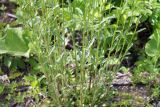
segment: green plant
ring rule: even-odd
[[[57,1],[53,2],[53,5],[48,5],[52,2],[50,1],[46,1],[36,2],[30,1],[26,2],[18,1],[19,4],[25,6],[21,10],[16,13],[19,15],[19,21],[26,24],[25,28],[32,30],[33,34],[31,37],[31,44],[32,42],[31,51],[38,55],[38,59],[40,63],[42,71],[44,71],[44,73],[48,82],[49,90],[49,96],[52,96],[52,101],[54,105],[64,105],[68,101],[65,97],[65,91],[70,90],[74,92],[74,96],[77,100],[74,101],[75,104],[81,106],[86,103],[87,105],[92,100],[85,101],[86,93],[92,93],[94,97],[93,101],[97,102],[96,93],[99,89],[97,85],[100,80],[103,84],[103,81],[107,80],[103,74],[107,76],[112,70],[109,66],[106,69],[107,61],[103,64],[100,63],[104,60],[103,56],[107,49],[109,52],[108,57],[110,57],[112,52],[115,50],[116,52],[120,51],[121,55],[120,58],[126,54],[120,50],[122,50],[127,46],[126,52],[131,46],[132,39],[128,45],[126,42],[130,37],[124,35],[128,35],[129,29],[124,28],[130,27],[133,22],[138,23],[132,19],[133,15],[129,16],[129,11],[133,10],[127,7],[127,3],[122,2],[118,5],[117,9],[106,16],[105,22],[102,21],[103,17],[102,12],[104,8],[103,5],[104,2],[100,1],[89,1],[75,0],[72,2],[68,3],[68,6],[61,7]],[[71,29],[72,33],[75,29],[82,30],[82,48],[80,49],[73,45],[74,49],[73,51],[67,51],[63,49],[65,37],[63,36],[65,32],[63,31],[67,28]],[[70,77],[72,74],[67,73],[67,69],[65,69],[65,65],[71,62],[76,64],[76,68],[75,72],[74,77]],[[118,20],[116,24],[112,25],[106,22],[111,20],[106,18],[111,17],[112,14]],[[97,48],[90,48],[94,40],[94,36],[97,41]],[[55,41],[53,46],[50,45],[51,37],[53,34],[55,37]],[[90,63],[91,69],[86,69],[87,63],[86,65],[86,61]],[[99,64],[103,67],[99,69],[96,68]],[[70,87],[74,86],[75,88],[67,89],[68,84]],[[27,19],[25,15],[29,15],[31,19]],[[122,17],[124,21],[120,22],[120,17]],[[41,15],[38,14],[38,11],[41,11]],[[89,80],[90,79],[89,87],[87,84]],[[89,43],[87,37],[90,36]],[[108,38],[111,38],[111,41],[108,41]],[[104,43],[100,41],[105,39]],[[32,5],[26,5],[30,3]],[[118,4],[112,4],[116,6]],[[103,47],[100,46],[102,43]],[[93,11],[88,11],[91,9]],[[105,93],[107,92],[103,92],[101,94]],[[108,44],[108,47],[105,45]]]
[[[17,17],[16,23],[24,25],[18,28],[7,27],[3,30],[6,32],[0,39],[0,54],[3,54],[4,62],[4,65],[15,71],[19,68],[24,68],[26,63],[20,57],[28,57],[28,63],[33,67],[28,74],[24,77],[25,83],[33,88],[28,95],[29,96],[33,94],[38,102],[38,94],[42,92],[51,98],[50,106],[95,106],[108,105],[108,102],[113,96],[114,91],[110,87],[113,78],[115,74],[121,67],[121,62],[126,56],[136,40],[139,32],[141,32],[145,29],[137,29],[140,24],[149,18],[156,29],[150,39],[151,39],[146,45],[145,50],[141,50],[148,55],[147,58],[144,54],[144,59],[137,62],[137,66],[135,70],[135,81],[141,78],[138,74],[144,71],[150,72],[154,75],[158,70],[157,65],[159,57],[159,25],[155,24],[158,22],[158,3],[154,0],[121,0],[117,1],[111,0],[106,1],[102,0],[97,1],[91,0],[86,1],[82,0],[29,0],[25,1],[19,0],[15,0],[19,6],[16,13]],[[18,96],[18,102],[22,102],[26,95],[26,93],[22,93],[22,98],[20,93]],[[14,72],[11,73],[15,74],[8,77],[12,79],[18,75]],[[123,105],[129,105],[129,102],[119,102]],[[16,58],[12,58],[4,55],[5,53],[15,57]],[[140,81],[148,82],[148,78]],[[40,84],[44,85],[42,89]],[[67,51],[67,46],[70,46]],[[39,80],[40,77],[44,79]],[[127,70],[131,68],[126,68]]]
[[[8,28],[7,26],[6,31],[6,35],[4,35],[4,37],[0,39],[0,54],[4,54],[6,53],[16,56],[24,56],[29,57],[29,39],[28,41],[29,32],[25,31],[24,31],[20,28]]]

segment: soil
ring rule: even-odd
[[[15,15],[14,16],[15,10],[18,6],[17,4],[13,2],[9,2],[8,0],[1,0],[0,2],[0,6],[4,6],[5,7],[4,10],[0,10],[0,14],[1,12],[0,17],[0,22],[6,23],[10,23],[16,20],[17,19]]]

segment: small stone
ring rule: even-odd
[[[157,107],[160,107],[160,100],[157,104]]]
[[[131,73],[119,73],[119,71],[116,75],[115,79],[113,79],[112,84],[113,85],[128,85],[132,83],[131,78],[132,74],[131,76]]]
[[[3,75],[1,76],[0,77],[0,83],[7,85],[11,82],[10,81],[7,75]]]

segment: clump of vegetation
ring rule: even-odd
[[[5,0],[0,3],[2,13],[2,20],[0,16],[0,28],[1,32],[0,41],[0,63],[2,79],[0,86],[0,106],[22,106],[26,107],[31,106],[68,106],[66,107],[78,106],[137,106],[134,104],[151,107],[154,101],[158,105],[159,97],[159,89],[158,85],[160,82],[159,78],[160,36],[159,37],[160,27],[159,23],[160,21],[160,5],[159,1],[153,0],[98,0],[100,1],[92,0],[86,1],[82,0],[29,0],[25,1],[19,0]],[[127,94],[119,94],[122,90]],[[133,94],[135,89],[137,93]],[[6,78],[4,82],[4,77]]]

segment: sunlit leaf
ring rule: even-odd
[[[157,56],[157,58],[160,54],[160,36],[158,31],[156,32],[152,35],[152,36],[150,41],[146,44],[145,51],[147,55],[153,57]]]
[[[2,39],[0,39],[0,54],[8,53],[9,54],[16,56],[22,56],[29,57],[29,45],[28,47],[29,42],[26,38],[25,36],[26,36],[25,32],[22,32],[24,31],[20,28],[8,28],[6,32],[6,34],[4,38]]]

